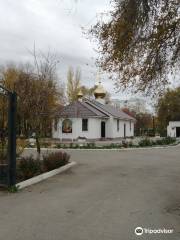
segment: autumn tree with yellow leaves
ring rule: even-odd
[[[45,137],[51,134],[51,123],[54,112],[57,108],[63,104],[64,100],[63,85],[58,84],[58,78],[56,72],[56,66],[57,64],[56,59],[49,54],[45,56],[43,55],[40,60],[36,56],[34,65],[28,64],[22,66],[10,65],[1,68],[0,75],[0,83],[8,89],[17,93],[17,134],[27,137],[34,132],[37,138],[37,145],[39,145],[39,140],[38,140],[40,136]],[[7,123],[7,104],[1,96],[0,101],[0,107],[1,117],[0,122],[1,128],[6,128],[5,124]]]

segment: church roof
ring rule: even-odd
[[[112,116],[119,119],[125,120],[129,120],[136,121],[135,118],[132,117],[121,110],[116,108],[116,107],[113,106],[108,104],[102,104],[99,102],[95,100],[87,100],[89,99],[85,100],[87,104],[88,103],[92,106],[98,107],[97,108],[102,110],[108,114],[110,116]]]
[[[74,118],[89,117],[97,117],[108,118],[108,115],[107,115],[101,111],[91,106],[85,102],[81,101],[76,101],[64,107],[57,115],[60,117]]]
[[[116,108],[111,105],[105,104],[105,105],[98,102],[98,101],[86,99],[83,99],[83,101],[76,101],[62,108],[62,110],[57,114],[59,117],[68,118],[86,118],[91,117],[108,118],[111,116],[115,118],[121,119],[124,120],[129,120],[136,121],[135,119],[122,111]]]

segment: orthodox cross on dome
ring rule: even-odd
[[[96,76],[96,81],[95,86],[97,86],[102,83],[101,82],[100,72],[99,70]]]

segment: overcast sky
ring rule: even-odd
[[[58,67],[58,71],[62,80],[65,81],[68,67],[71,66],[75,68],[80,67],[82,71],[82,83],[90,87],[94,85],[96,81],[96,76],[97,70],[94,63],[95,63],[96,53],[93,49],[97,47],[85,37],[82,32],[82,27],[89,28],[92,24],[96,22],[96,19],[101,17],[101,13],[109,10],[109,4],[110,0],[0,0],[0,64],[13,61],[25,63],[33,58],[29,55],[29,50],[32,50],[35,42],[36,48],[46,53],[50,48],[52,52],[56,52],[60,62]],[[121,93],[115,94],[113,83],[106,76],[102,76],[102,81],[106,89],[111,92],[112,96],[115,98],[126,98],[126,96]]]

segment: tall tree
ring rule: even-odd
[[[81,70],[80,69],[76,69],[76,70],[75,74],[74,71],[72,67],[71,66],[68,70],[67,77],[67,94],[68,100],[70,103],[76,100],[77,100],[77,95],[80,89],[81,74]]]
[[[162,132],[166,129],[169,122],[170,121],[180,121],[180,87],[177,88],[173,90],[168,89],[166,93],[160,98],[159,98],[157,106],[158,125],[161,132]]]
[[[36,134],[36,140],[38,153],[40,154],[40,148],[39,137],[40,135],[45,136],[44,134],[51,130],[51,121],[55,110],[63,100],[63,92],[61,88],[57,85],[57,78],[55,65],[56,64],[50,54],[45,57],[35,58],[36,64],[35,66],[28,65],[19,67],[13,66],[9,66],[2,68],[1,73],[1,82],[4,86],[10,90],[17,92],[18,98],[18,107],[17,111],[18,125],[19,131],[26,136],[29,136],[30,133],[35,132]],[[7,107],[3,110],[7,113]],[[0,99],[0,103],[3,101]]]
[[[99,42],[99,47],[100,57],[98,60],[99,65],[105,70],[112,73],[112,77],[116,77],[116,85],[117,89],[121,89],[129,87],[150,95],[163,92],[168,83],[168,74],[179,67],[180,60],[179,50],[180,52],[180,27],[179,0],[112,0],[111,2],[113,9],[110,13],[107,21],[99,21],[95,26],[91,28],[90,32]]]
[[[135,128],[135,134],[138,135],[148,134],[148,130],[151,129],[153,129],[155,132],[155,128],[153,121],[154,121],[153,117],[154,118],[152,114],[149,113],[139,112],[140,111],[136,112],[135,110],[130,110],[127,108],[123,108],[122,111],[131,116],[135,118],[136,119]]]

